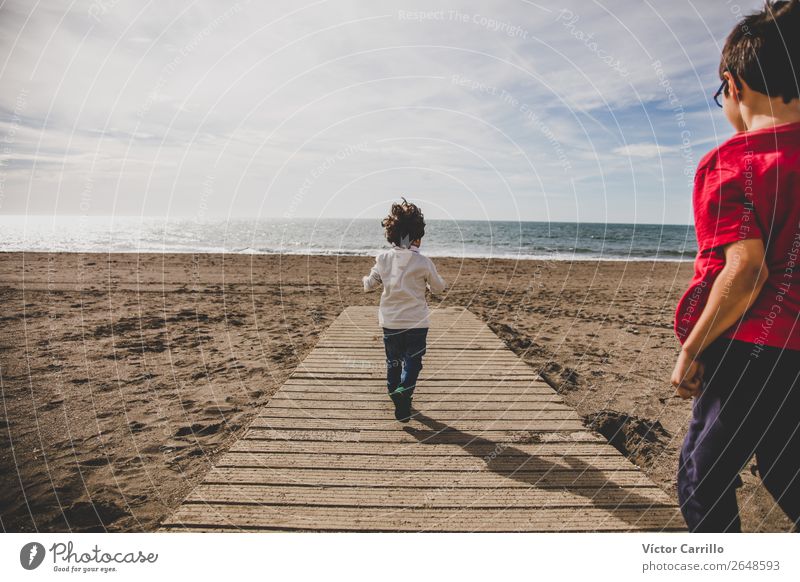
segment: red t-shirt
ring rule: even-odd
[[[774,346],[800,351],[800,122],[737,134],[710,152],[700,161],[694,180],[693,205],[698,248],[693,280],[677,306],[674,327],[681,344],[685,341],[703,310],[712,284],[726,263],[722,246],[743,239],[760,238],[764,241],[769,278],[756,300],[740,321],[721,335],[761,346]]]

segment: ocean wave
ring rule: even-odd
[[[0,248],[0,253],[56,253],[107,254],[154,254],[158,255],[177,254],[265,255],[347,257],[359,256],[372,257],[380,251],[366,252],[344,251],[333,249],[322,251],[316,249],[311,251],[299,250],[286,251],[249,249],[199,248],[185,248],[179,247],[169,248],[159,247],[128,248],[101,249],[19,248]],[[657,254],[640,253],[636,254],[570,253],[455,253],[431,252],[425,251],[424,255],[434,258],[517,260],[541,260],[565,262],[576,261],[634,261],[679,262],[694,261],[694,255],[661,253]]]
[[[236,220],[199,223],[191,220],[135,219],[120,220],[112,217],[81,220],[73,218],[0,217],[0,252],[162,253],[205,253],[267,255],[373,256],[387,247],[382,230],[374,220],[329,219],[325,220],[300,219],[268,223],[258,220]],[[567,223],[448,221],[429,220],[421,252],[432,257],[562,261],[605,260],[689,261],[695,257],[692,227],[663,225],[576,224]]]

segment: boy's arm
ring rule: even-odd
[[[368,292],[375,289],[381,285],[382,281],[379,271],[378,272],[377,259],[376,261],[376,265],[372,267],[369,275],[362,278],[364,292]]]
[[[724,246],[725,265],[713,283],[709,292],[708,300],[696,324],[685,341],[672,375],[671,380],[681,398],[690,398],[698,395],[702,384],[703,367],[698,358],[708,346],[741,318],[757,298],[768,278],[768,269],[765,263],[765,249],[762,239],[753,239],[741,240]]]
[[[430,267],[428,277],[427,279],[428,285],[432,293],[437,294],[441,293],[445,290],[447,285],[444,279],[439,275],[433,262],[429,260],[429,265]]]

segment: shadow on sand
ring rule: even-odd
[[[482,459],[489,470],[504,477],[538,488],[559,489],[557,485],[548,485],[548,477],[553,472],[568,472],[571,479],[562,489],[576,495],[584,496],[596,508],[602,509],[631,526],[631,531],[653,528],[640,523],[651,509],[668,509],[673,507],[652,500],[638,493],[635,487],[623,487],[607,477],[603,471],[572,455],[565,454],[561,458],[568,468],[544,457],[532,455],[515,447],[509,442],[497,442],[459,430],[442,422],[433,419],[418,410],[413,410],[413,419],[426,426],[428,430],[407,426],[403,429],[423,444],[456,444],[471,455]],[[668,528],[665,517],[664,530],[682,529],[674,526]]]

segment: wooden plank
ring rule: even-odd
[[[295,407],[283,408],[268,406],[257,417],[269,422],[273,419],[286,418],[313,418],[323,420],[367,420],[382,421],[393,413],[393,407],[387,405],[380,407],[375,407],[371,409],[351,408],[327,408],[299,409]],[[575,420],[580,422],[580,418],[574,411],[567,408],[558,409],[547,408],[538,410],[506,411],[471,409],[440,411],[435,415],[438,421],[478,421],[487,420],[496,421],[497,414],[502,411],[503,420],[529,420],[541,418],[552,420]]]
[[[484,457],[469,455],[428,456],[424,457],[407,456],[352,454],[320,454],[314,451],[306,453],[293,453],[230,452],[223,455],[214,465],[219,468],[226,467],[257,468],[266,467],[277,469],[281,468],[362,470],[427,472],[432,471],[493,471],[501,474],[522,471],[533,471],[582,470],[590,468],[594,470],[630,470],[630,464],[619,456],[604,456],[600,457],[571,455],[559,457],[543,457],[528,455],[512,455],[502,451],[496,456],[488,455]]]
[[[416,531],[471,532],[482,531],[503,532],[538,531],[544,532],[591,531],[670,531],[683,529],[683,522],[671,508],[611,509],[581,507],[578,512],[573,508],[522,508],[482,509],[392,508],[386,509],[362,507],[276,507],[261,505],[205,504],[184,504],[166,524],[180,525],[183,521],[209,529],[232,526],[236,529],[275,531]]]
[[[454,353],[450,355],[434,350],[432,354],[426,351],[424,363],[432,365],[453,364],[483,366],[488,364],[520,366],[530,366],[516,358],[502,356],[492,351],[479,355],[481,361],[476,361],[477,354]],[[381,349],[369,354],[356,354],[340,351],[328,355],[311,353],[303,363],[318,363],[341,362],[345,363],[366,362],[381,365],[385,363],[385,350]]]
[[[487,389],[467,383],[461,386],[442,385],[438,383],[417,381],[417,388],[414,393],[413,402],[426,402],[432,405],[441,402],[449,404],[461,402],[483,402],[487,405],[494,402],[563,402],[563,398],[548,387],[503,386]],[[312,384],[294,384],[276,394],[280,399],[319,399],[330,400],[339,403],[352,399],[355,401],[360,399],[389,401],[385,379],[368,383],[342,382],[340,384],[328,382],[316,382]]]
[[[385,430],[391,427],[397,427],[397,421],[392,417],[380,420],[350,419],[345,423],[338,419],[328,420],[310,417],[306,418],[274,418],[268,419],[260,416],[255,418],[250,429],[268,428],[283,429],[311,429],[359,431]],[[581,430],[585,428],[581,421],[564,419],[536,419],[516,420],[493,419],[482,421],[458,420],[455,425],[443,430],[452,432],[485,431],[491,430],[500,431],[558,431]],[[413,419],[405,426],[412,429],[429,428]]]
[[[344,339],[348,341],[357,341],[362,345],[383,345],[384,339],[382,333],[373,333],[371,327],[365,326],[361,328],[341,328],[333,329],[323,333],[319,338],[337,341]],[[437,332],[429,330],[426,338],[429,343],[436,341],[443,342],[451,340],[464,340],[475,339],[489,343],[503,343],[501,339],[488,329],[482,330],[459,332],[456,327],[452,327],[448,330]]]
[[[463,404],[471,406],[495,406],[501,409],[513,404],[535,406],[540,403],[562,403],[564,399],[553,393],[548,394],[544,393],[521,394],[517,393],[460,393],[456,391],[446,392],[430,393],[426,385],[425,392],[421,390],[415,393],[414,402],[420,406],[427,405],[428,409],[437,405],[446,408],[455,404]],[[284,405],[284,403],[295,403],[299,405],[301,401],[308,401],[310,406],[315,402],[333,404],[339,408],[344,392],[331,390],[327,391],[317,391],[309,389],[300,391],[281,391],[275,395],[268,405]],[[373,389],[369,391],[358,392],[350,391],[345,394],[349,405],[355,406],[360,403],[379,402],[385,402],[388,397],[385,389],[382,385],[379,389]]]
[[[471,378],[482,375],[492,378],[499,376],[503,378],[507,377],[524,376],[534,380],[537,375],[528,367],[522,368],[502,365],[494,366],[435,366],[426,364],[420,375],[420,379],[438,377],[443,375],[450,379],[467,376]],[[296,370],[296,375],[309,374],[331,373],[345,375],[350,375],[354,373],[366,374],[372,377],[377,377],[381,378],[385,376],[386,363],[365,365],[361,364],[321,364],[299,365]]]
[[[491,396],[506,394],[519,396],[530,395],[555,395],[556,393],[546,384],[524,382],[495,384],[479,381],[466,381],[458,383],[429,379],[425,384],[425,390],[416,392],[414,397],[430,394],[486,395]],[[283,389],[287,392],[307,392],[346,393],[381,394],[386,385],[386,378],[376,379],[350,379],[346,381],[332,382],[327,379],[323,380],[309,379],[293,379],[285,383]],[[422,384],[422,380],[418,380],[418,384]]]
[[[672,505],[670,498],[660,489],[656,487],[601,489],[592,488],[584,489],[494,489],[472,488],[448,489],[349,487],[331,487],[240,485],[217,485],[209,484],[198,487],[186,498],[189,503],[218,503],[266,505],[396,508],[420,508],[429,507],[459,509],[464,508],[495,508],[522,507],[534,509],[540,507],[556,508],[593,507],[612,509],[621,507],[632,508],[668,507]]]
[[[529,380],[534,381],[537,377],[534,373],[527,371],[515,371],[495,372],[484,370],[456,370],[446,373],[442,370],[430,371],[423,368],[419,376],[419,381],[434,380],[443,376],[449,380],[476,381],[484,380],[505,379]],[[360,369],[354,368],[344,371],[333,368],[327,369],[313,369],[309,371],[301,368],[291,376],[295,378],[301,378],[312,379],[316,378],[335,379],[381,379],[385,378],[385,370]]]
[[[483,371],[514,372],[519,373],[524,372],[532,376],[536,376],[535,372],[530,366],[500,362],[496,363],[488,362],[481,363],[450,361],[446,363],[440,362],[430,362],[425,356],[424,364],[426,371],[448,371],[456,368],[473,373]],[[342,359],[329,361],[305,362],[298,366],[298,370],[310,371],[331,369],[345,371],[353,369],[377,370],[384,374],[386,365],[386,358],[372,361],[360,360],[346,360]]]
[[[430,379],[425,390],[432,393],[435,391],[456,390],[463,392],[483,393],[512,390],[518,393],[527,392],[550,394],[554,393],[551,387],[541,380],[526,378],[478,379],[463,381],[444,378]],[[353,379],[340,383],[303,378],[290,377],[284,384],[283,389],[291,390],[296,386],[307,387],[311,386],[338,390],[351,389],[359,391],[371,391],[376,384],[376,379],[372,378]],[[385,383],[385,378],[381,377],[378,384]]]
[[[507,349],[504,343],[498,342],[472,341],[471,340],[463,341],[454,340],[456,341],[432,341],[427,344],[429,350],[436,349],[447,349],[467,352],[471,350],[476,351],[485,351]],[[342,340],[330,341],[320,340],[320,347],[336,348],[340,350],[354,348],[364,346],[355,340],[351,341]]]
[[[652,487],[653,483],[634,468],[624,470],[604,471],[589,468],[577,470],[518,471],[505,475],[490,471],[426,471],[388,470],[383,471],[328,469],[295,469],[264,467],[214,467],[204,482],[219,484],[233,483],[244,484],[290,484],[312,486],[349,486],[439,488],[481,487],[487,488],[576,487],[587,488]]]
[[[451,431],[424,430],[409,428],[399,430],[389,427],[385,430],[360,431],[349,429],[332,430],[304,429],[251,428],[242,438],[247,439],[340,442],[379,442],[395,444],[423,442],[430,445],[481,442],[497,444],[503,442],[600,442],[607,444],[604,439],[588,431],[524,431],[492,430],[474,431],[470,433]]]
[[[542,399],[538,400],[525,400],[513,399],[503,402],[492,399],[486,399],[474,401],[465,401],[460,398],[440,399],[439,400],[415,398],[414,403],[416,408],[426,413],[457,411],[496,412],[565,410],[574,411],[571,407],[559,400]],[[300,393],[301,398],[274,398],[266,405],[265,410],[289,409],[296,409],[308,411],[319,409],[341,410],[342,405],[334,395],[326,394],[313,395],[306,393]],[[353,399],[348,402],[348,409],[380,411],[383,418],[393,407],[387,395],[370,399]],[[306,398],[309,396],[319,396],[316,398]]]
[[[489,444],[478,442],[471,444],[468,451],[458,444],[450,444],[444,443],[432,446],[417,442],[388,447],[385,443],[363,442],[316,442],[311,444],[300,441],[279,441],[255,439],[240,439],[231,446],[230,452],[253,452],[296,453],[303,454],[313,452],[319,454],[382,454],[394,456],[410,456],[423,459],[430,456],[443,456],[452,457],[477,455],[482,457],[497,454],[498,448],[509,454],[533,455],[547,457],[578,456],[582,455],[595,457],[608,456],[620,457],[618,452],[604,443],[596,442],[587,442],[569,443],[565,442],[525,443],[513,443],[513,453],[496,444]]]
[[[497,361],[510,361],[513,354],[505,345],[495,345],[480,348],[473,346],[469,349],[462,349],[469,344],[455,339],[450,347],[440,344],[428,342],[425,355],[435,355],[437,360],[442,360],[449,356],[462,361],[475,361],[477,357],[493,359]],[[362,357],[378,359],[385,355],[385,348],[383,342],[372,344],[357,343],[353,347],[341,348],[334,346],[328,347],[323,344],[319,346],[320,351],[314,354],[314,359],[345,359],[349,357],[355,358]],[[526,362],[517,360],[516,364],[520,365]]]

